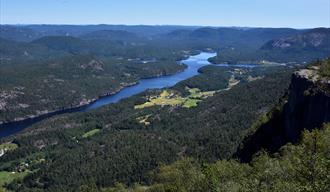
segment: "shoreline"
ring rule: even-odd
[[[86,101],[80,101],[81,104],[76,105],[72,107],[66,107],[62,109],[54,110],[50,111],[44,110],[48,112],[34,115],[28,115],[25,117],[18,117],[11,121],[1,121],[0,123],[0,127],[8,125],[35,119],[40,118],[42,118],[46,116],[50,116],[62,114],[71,112],[81,110],[88,107],[88,106],[92,104],[98,100],[108,96],[111,96],[116,94],[121,91],[121,90],[131,86],[133,86],[139,83],[139,81],[134,81],[136,82],[128,83],[124,86],[121,86],[114,91],[103,94],[93,98],[89,99]]]
[[[95,98],[81,100],[79,104],[72,107],[65,108],[48,112],[49,111],[43,111],[45,113],[32,116],[32,115],[26,117],[26,118],[13,121],[8,121],[5,123],[0,124],[0,140],[16,135],[23,131],[23,130],[33,126],[35,124],[51,118],[65,114],[68,114],[82,112],[82,113],[90,111],[103,106],[118,102],[122,99],[126,98],[125,93],[126,95],[125,87],[130,91],[132,86],[138,86],[138,84],[144,84],[146,79],[146,82],[152,81],[153,77],[157,81],[156,79],[161,78],[168,76],[170,77],[184,72],[189,69],[190,63],[185,63],[186,60],[195,55],[183,55],[184,59],[176,61],[178,65],[181,65],[178,70],[166,72],[168,71],[161,71],[152,75],[142,78],[136,79],[131,82],[127,82],[119,84],[118,88],[113,91],[106,92],[102,95],[93,97]],[[211,52],[202,52],[202,51],[198,54],[208,54]],[[134,95],[140,93],[140,91],[133,91]],[[207,58],[201,58],[206,60],[206,62],[210,55],[206,55]],[[193,60],[193,62],[198,62],[198,60]],[[161,85],[162,88],[167,85]],[[121,92],[124,92],[124,95],[121,95]],[[128,97],[132,96],[130,93],[129,95]],[[109,96],[109,101],[106,101],[108,98]],[[106,102],[102,103],[104,99]],[[186,79],[184,74],[184,80]],[[189,74],[187,78],[190,78]],[[116,94],[119,94],[117,98]],[[112,102],[112,98],[115,98]],[[154,86],[150,86],[151,88]]]
[[[31,115],[27,115],[24,117],[18,117],[11,121],[0,121],[0,128],[1,130],[1,126],[7,126],[12,124],[23,123],[28,121],[32,121],[38,119],[45,119],[52,116],[57,115],[73,112],[77,112],[86,108],[96,102],[96,101],[105,97],[112,96],[118,93],[124,89],[135,85],[139,84],[141,80],[146,79],[150,79],[154,78],[163,77],[174,75],[182,72],[187,68],[186,64],[182,63],[183,60],[177,61],[181,63],[180,65],[184,65],[185,67],[181,70],[179,70],[173,73],[164,74],[164,75],[161,74],[155,75],[148,77],[139,79],[136,81],[130,83],[126,83],[113,91],[103,94],[87,100],[88,101],[80,101],[80,104],[76,105],[72,107],[66,107],[61,109],[49,111],[47,110],[43,110],[48,112],[39,114]]]
[[[209,62],[214,65],[221,64],[226,64],[234,66],[237,65],[245,64],[262,65],[286,65],[290,64],[293,65],[298,64],[300,63],[294,62],[289,63],[287,62],[280,62],[264,60],[240,60],[235,62],[231,61],[223,61],[217,62],[213,59],[216,57],[213,57],[208,59]]]

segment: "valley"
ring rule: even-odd
[[[178,82],[198,74],[198,69],[203,66],[208,65],[207,59],[215,54],[211,53],[205,53],[198,54],[197,56],[193,56],[184,61],[180,61],[181,65],[185,65],[188,67],[182,72],[180,72],[174,75],[168,75],[164,77],[157,77],[145,79],[140,80],[136,83],[129,84],[123,87],[120,87],[117,91],[107,94],[103,96],[98,99],[94,98],[95,99],[81,101],[77,106],[70,104],[71,108],[63,107],[66,109],[59,110],[54,112],[44,111],[44,114],[31,115],[26,119],[20,120],[20,118],[15,122],[6,123],[0,126],[1,133],[0,137],[8,136],[8,133],[12,133],[16,126],[20,128],[16,131],[19,131],[45,118],[48,118],[52,116],[70,112],[75,112],[92,110],[103,106],[109,104],[117,102],[124,98],[137,94],[148,89],[156,88],[160,88],[172,86]]]
[[[328,163],[329,107],[329,49],[329,28],[301,29],[279,28],[252,28],[173,26],[71,25],[30,25],[24,26],[0,25],[0,191],[117,191],[146,191],[282,191],[287,188],[296,191],[326,191],[329,181],[326,176],[329,169]],[[312,166],[307,162],[312,157],[317,157]]]

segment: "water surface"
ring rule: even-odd
[[[173,75],[143,79],[139,80],[138,84],[125,88],[113,95],[103,97],[88,105],[83,107],[76,108],[64,110],[46,114],[41,116],[20,121],[0,125],[0,138],[8,136],[17,133],[22,130],[38,122],[56,115],[67,113],[82,112],[89,111],[110,104],[115,103],[125,98],[135,95],[144,91],[148,89],[161,88],[169,87],[173,86],[177,83],[199,74],[198,69],[204,66],[209,65],[208,58],[216,56],[216,53],[203,52],[197,55],[191,56],[187,59],[179,63],[187,65],[187,68],[183,71]],[[256,65],[245,64],[237,65],[218,64],[214,65],[219,67],[252,68]]]
[[[125,88],[116,94],[102,98],[93,103],[83,110],[86,111],[98,108],[104,105],[115,103],[125,98],[135,95],[144,91],[148,89],[162,88],[174,86],[177,83],[184,80],[194,76],[198,74],[198,69],[202,67],[211,64],[207,60],[212,57],[216,56],[216,53],[211,53],[203,52],[195,56],[191,56],[187,59],[180,62],[187,65],[187,68],[182,72],[173,75],[144,79],[140,80],[138,84]]]
[[[159,88],[170,87],[181,81],[189,78],[194,76],[198,74],[198,69],[202,67],[210,64],[207,60],[208,58],[216,56],[216,53],[211,53],[203,52],[195,56],[191,56],[187,59],[179,63],[187,65],[187,68],[183,71],[176,74],[167,76],[157,77],[146,79],[141,79],[138,84],[125,88],[113,95],[103,97],[88,105],[83,107],[76,108],[53,112],[33,118],[26,119],[21,121],[8,123],[0,125],[0,138],[15,134],[28,127],[34,124],[47,118],[66,113],[82,112],[91,110],[96,109],[102,106],[118,102],[122,99],[135,95],[149,89]]]

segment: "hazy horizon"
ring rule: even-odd
[[[78,2],[74,0],[32,0],[28,1],[20,0],[0,0],[0,24],[19,25],[38,25],[42,24],[51,25],[98,25],[102,24],[111,25],[151,25],[174,26],[199,26],[222,27],[249,27],[253,28],[257,27],[268,28],[290,28],[303,29],[319,27],[330,27],[330,0],[293,0],[289,1],[283,0],[272,1],[252,0],[247,3],[243,0],[238,0],[227,2],[221,2],[214,0],[202,1],[192,0],[188,2],[171,0],[159,2],[148,0],[135,1],[131,0],[115,1],[107,1],[103,0],[91,1],[82,0]]]
[[[22,24],[17,24],[13,23],[3,24],[0,23],[0,25],[17,26],[43,26],[41,25],[48,26],[103,26],[101,25],[110,26],[126,26],[130,27],[139,26],[160,27],[179,27],[196,28],[200,27],[219,28],[241,28],[245,29],[254,28],[272,28],[276,29],[283,28],[288,28],[302,30],[306,29],[323,28],[330,28],[330,25],[329,27],[325,27],[321,26],[317,27],[298,28],[292,27],[275,27],[255,26],[252,27],[248,26],[220,26],[200,25],[184,25],[162,24],[110,24],[112,23],[106,24],[103,23],[97,24],[56,24],[40,23],[36,24],[32,23]]]

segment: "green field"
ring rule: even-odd
[[[94,129],[90,131],[89,131],[82,135],[83,138],[87,138],[92,136],[99,132],[101,130],[99,129]]]
[[[188,99],[184,102],[183,107],[187,108],[196,107],[197,107],[198,103],[199,102],[202,100],[194,99],[189,99],[191,98]]]
[[[198,103],[199,102],[206,98],[214,95],[216,91],[211,91],[201,92],[200,89],[196,88],[187,88],[190,94],[186,97],[179,96],[172,92],[171,91],[165,90],[158,96],[150,97],[147,102],[135,106],[135,109],[141,109],[158,105],[161,106],[180,106],[188,108],[192,107],[196,107]]]
[[[0,150],[4,149],[2,150],[9,150],[7,151],[11,150],[14,150],[19,147],[17,146],[19,145],[12,143],[3,143],[5,144],[0,144]]]
[[[1,187],[4,187],[4,185],[9,183],[16,179],[20,179],[27,175],[28,174],[27,170],[26,172],[15,172],[15,173],[4,171],[0,171],[0,190],[1,192]]]

